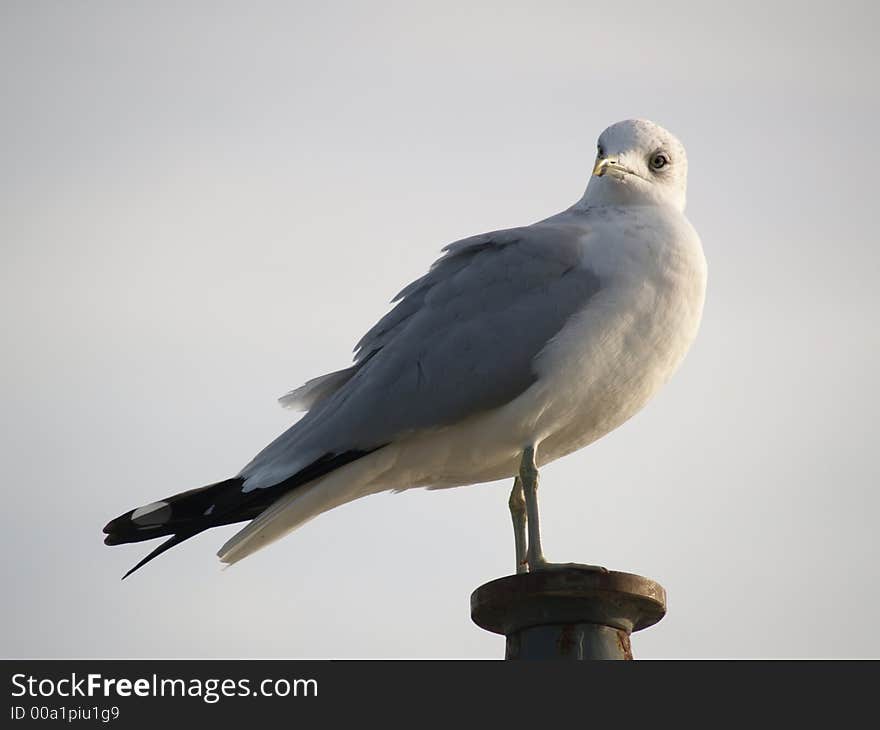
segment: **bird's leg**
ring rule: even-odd
[[[515,477],[509,500],[509,507],[512,519],[515,541],[516,563],[516,573],[523,573],[527,571],[527,559],[526,552],[527,548],[526,533],[526,506],[522,483],[519,477]]]
[[[522,486],[525,505],[528,534],[527,560],[530,572],[539,569],[546,564],[541,545],[537,491],[539,475],[535,459],[535,446],[528,446],[523,451],[520,465],[519,478]]]
[[[535,459],[535,446],[528,446],[523,451],[518,479],[521,483],[524,498],[528,531],[528,544],[526,561],[530,572],[541,570],[557,570],[574,569],[607,572],[607,568],[601,566],[572,563],[549,563],[544,557],[541,544],[537,492],[539,474]],[[511,494],[511,504],[514,498]]]

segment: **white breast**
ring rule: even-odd
[[[701,316],[707,271],[699,239],[691,226],[678,212],[628,208],[609,210],[596,221],[591,215],[579,222],[584,227],[582,264],[600,276],[602,289],[581,313],[573,317],[536,359],[537,382],[510,404],[448,428],[414,435],[386,447],[389,467],[365,488],[365,492],[426,486],[442,488],[506,478],[516,473],[523,446],[535,442],[540,466],[597,440],[638,412],[675,371],[695,336]]]
[[[683,359],[697,332],[702,313],[706,282],[706,264],[699,238],[687,220],[677,211],[655,207],[611,209],[593,223],[583,240],[583,264],[598,273],[604,287],[583,312],[573,318],[538,358],[537,369],[545,386],[548,405],[538,426],[544,439],[538,455],[544,463],[595,441],[633,416],[666,383]],[[552,424],[566,423],[561,429]]]

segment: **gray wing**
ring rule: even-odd
[[[445,426],[512,401],[535,381],[534,358],[573,314],[583,308],[600,287],[599,278],[581,265],[578,238],[584,231],[561,224],[540,224],[485,234],[451,244],[427,274],[409,285],[395,298],[396,306],[363,337],[356,347],[355,365],[345,372],[345,381],[267,448],[242,473],[287,458],[300,464],[305,451],[315,454],[374,449],[408,432]]]

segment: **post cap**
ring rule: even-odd
[[[529,627],[553,624],[593,623],[607,626],[630,633],[656,624],[666,614],[666,593],[662,586],[651,579],[623,572],[609,571],[574,566],[512,575],[491,581],[477,588],[471,595],[471,619],[480,627],[496,634],[509,635]]]

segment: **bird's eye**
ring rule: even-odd
[[[649,163],[651,168],[656,171],[662,169],[670,163],[669,157],[664,152],[655,152],[650,158]]]
[[[605,156],[604,155],[604,151],[602,145],[598,145],[597,149],[597,153],[600,158]]]

